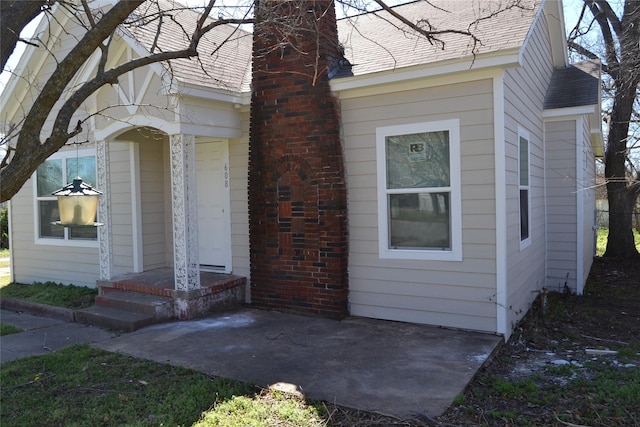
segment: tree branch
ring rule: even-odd
[[[40,14],[44,8],[51,6],[56,0],[17,0],[12,2],[4,0],[0,2],[0,61],[1,69],[4,70],[6,64],[9,57],[10,57],[19,41],[27,42],[19,38],[23,28]]]

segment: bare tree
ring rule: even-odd
[[[0,165],[0,201],[9,200],[24,184],[43,161],[64,146],[68,140],[81,132],[84,120],[71,124],[72,117],[82,103],[104,85],[117,83],[119,77],[138,68],[154,63],[198,56],[198,45],[204,34],[221,25],[251,23],[251,19],[224,18],[213,20],[208,17],[217,0],[209,0],[189,37],[189,44],[178,50],[150,49],[150,54],[110,68],[106,68],[111,40],[118,29],[133,25],[147,25],[149,30],[159,34],[162,29],[162,16],[170,16],[176,5],[170,3],[152,0],[146,2],[156,4],[155,8],[148,7],[139,15],[132,15],[146,0],[134,0],[120,1],[107,10],[91,9],[87,0],[81,0],[79,4],[59,2],[59,7],[66,7],[86,29],[84,35],[65,57],[58,62],[55,71],[40,90],[33,104],[20,123],[16,123],[4,131],[3,141],[6,151]],[[51,7],[56,1],[15,0],[11,2],[2,0],[2,60],[3,68],[20,39],[20,31],[39,13],[49,14]],[[101,52],[98,70],[94,77],[75,88],[59,110],[53,111],[55,104],[70,90],[68,86],[74,76],[97,49]],[[52,112],[56,114],[52,131],[45,139],[41,136],[45,122]],[[28,42],[30,48],[51,48],[42,45],[37,38]],[[22,18],[26,10],[30,11],[28,18]],[[36,14],[35,5],[39,8]]]
[[[607,195],[609,206],[609,233],[605,257],[637,258],[639,254],[635,247],[632,226],[633,212],[640,194],[640,171],[637,154],[634,158],[632,149],[638,149],[638,123],[640,98],[638,94],[640,79],[640,2],[633,0],[626,0],[622,2],[599,0],[583,0],[582,10],[578,22],[569,35],[569,48],[578,55],[593,60],[600,60],[605,74],[603,81],[603,91],[609,98],[605,120],[607,135],[605,155],[605,172]],[[598,42],[592,43],[588,37],[593,31],[598,33]]]
[[[177,49],[158,45],[157,41],[162,29],[162,20],[171,20],[174,11],[188,8],[170,0],[121,0],[112,5],[108,2],[97,2],[101,7],[92,9],[93,2],[86,0],[0,0],[1,61],[4,71],[8,59],[19,43],[25,43],[28,49],[53,49],[37,37],[29,40],[20,39],[20,34],[26,25],[42,13],[49,19],[53,19],[51,12],[54,7],[64,7],[85,30],[73,48],[62,58],[56,59],[57,69],[39,89],[33,103],[18,123],[5,124],[0,142],[5,151],[0,163],[0,201],[9,200],[16,194],[41,163],[82,131],[88,116],[78,120],[74,115],[83,103],[103,86],[116,84],[119,78],[135,69],[155,63],[185,58],[198,58],[201,39],[214,28],[229,24],[251,24],[255,21],[248,15],[238,17],[222,0],[203,0],[204,6],[196,8],[199,13],[191,25],[181,27],[186,39],[185,45]],[[449,33],[468,36],[474,46],[482,42],[473,35],[473,26],[460,30],[435,28],[426,20],[415,21],[392,11],[385,0],[333,0],[345,8],[359,12],[367,12],[380,7],[391,13],[396,26],[408,29],[440,47],[446,48],[440,37]],[[111,41],[118,32],[134,26],[143,28],[149,35],[148,54],[108,69]],[[93,77],[77,86],[69,86],[75,75],[97,50],[101,55],[97,71]],[[504,0],[498,10],[491,10],[489,16],[478,16],[476,23],[509,8],[518,7],[523,0]],[[292,16],[278,24],[295,28],[298,17]],[[53,129],[44,136],[45,122],[54,116]],[[253,0],[245,0],[245,10],[251,10]],[[299,2],[301,6],[308,0],[286,0],[291,3]],[[213,11],[218,13],[216,19],[210,17]],[[57,103],[64,99],[61,108]]]

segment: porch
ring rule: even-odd
[[[116,329],[132,331],[148,325],[176,319],[185,320],[197,318],[216,312],[238,307],[244,303],[246,278],[241,276],[204,271],[199,271],[200,288],[188,290],[177,290],[175,284],[175,273],[173,268],[165,267],[138,273],[129,273],[117,276],[107,280],[97,280],[99,293],[94,306],[77,312],[76,317],[79,322]]]

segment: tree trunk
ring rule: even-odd
[[[609,207],[609,232],[606,250],[604,256],[614,258],[629,258],[640,257],[635,247],[632,223],[633,209],[637,195],[629,187],[626,177],[625,163],[627,154],[627,143],[629,124],[629,118],[631,117],[637,83],[622,79],[617,85],[612,112],[605,157],[605,176],[607,180],[607,192]]]

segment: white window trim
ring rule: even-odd
[[[532,213],[531,204],[531,140],[530,133],[525,129],[519,126],[518,129],[517,150],[518,154],[517,166],[518,174],[517,182],[518,186],[518,236],[520,244],[520,250],[523,250],[531,245],[531,211]],[[520,228],[521,230],[520,218],[521,220],[520,203],[520,191],[526,188],[528,198],[527,202],[528,210],[528,214],[527,216],[528,222],[527,226],[528,234],[527,238],[522,239]],[[528,162],[527,169],[528,177],[527,181],[528,185],[524,186],[520,184],[521,167],[520,166],[520,139],[522,138],[527,140],[527,156]]]
[[[459,119],[437,121],[376,128],[377,183],[378,211],[378,227],[379,257],[385,259],[406,259],[444,261],[462,261],[462,218],[461,193],[460,142],[460,126]],[[387,136],[439,131],[449,130],[450,170],[450,187],[442,189],[450,191],[451,237],[451,250],[409,249],[389,249],[389,231],[387,197],[386,180],[386,159],[385,140]]]
[[[37,183],[37,171],[32,174],[33,190],[33,205],[34,241],[35,245],[73,247],[99,248],[98,238],[95,240],[69,239],[67,229],[65,229],[65,238],[61,239],[57,238],[44,237],[40,237],[40,228],[39,203]],[[74,157],[75,156],[81,157],[88,156],[96,156],[96,149],[81,149],[79,150],[68,150],[56,152],[46,159],[51,160]],[[61,183],[65,186],[69,181],[70,177],[66,177],[68,182]]]

